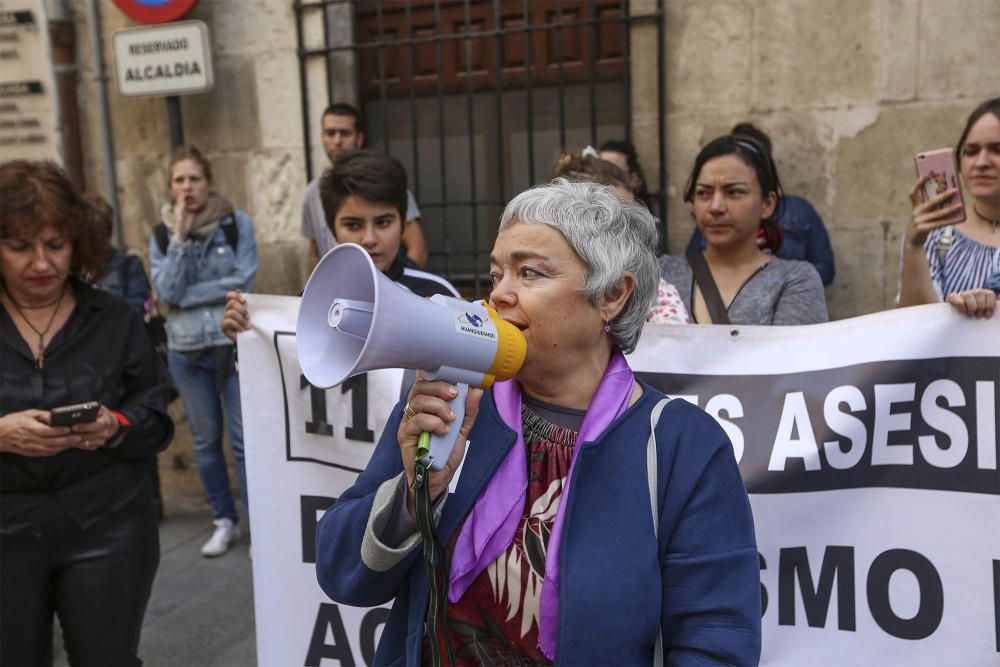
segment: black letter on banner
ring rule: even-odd
[[[318,512],[327,510],[335,503],[336,499],[329,497],[305,495],[300,497],[300,512],[302,548],[302,561],[306,564],[316,564],[316,538],[317,516]]]
[[[311,420],[305,423],[306,433],[327,436],[333,436],[333,426],[326,421],[328,419],[326,407],[325,390],[316,387],[310,384],[303,374],[300,377],[300,390],[309,387],[311,408]]]
[[[317,615],[305,663],[306,667],[319,667],[321,659],[337,660],[345,667],[354,667],[355,664],[346,632],[336,604],[321,603]],[[325,644],[327,627],[331,630],[335,644]]]
[[[825,551],[819,578],[818,586],[814,588],[805,547],[781,549],[779,557],[778,613],[780,625],[795,625],[795,581],[797,577],[808,624],[811,627],[825,627],[835,575],[837,580],[838,626],[839,630],[855,631],[854,564],[854,548],[844,546],[828,546]]]
[[[867,594],[869,607],[873,618],[882,629],[889,634],[902,639],[918,640],[928,637],[937,629],[943,617],[943,589],[941,580],[932,563],[924,556],[914,551],[902,549],[894,549],[883,552],[875,559],[869,571],[867,581]],[[901,569],[909,570],[917,577],[920,594],[920,604],[916,615],[910,619],[903,619],[897,616],[891,607],[888,588],[892,574]]]
[[[348,439],[365,442],[374,442],[374,432],[368,428],[367,419],[368,399],[367,374],[360,374],[349,379],[342,384],[342,393],[352,392],[352,425],[345,429],[345,435]]]
[[[996,648],[998,653],[1000,653],[1000,560],[993,560],[994,607],[995,628]]]
[[[762,581],[760,585],[761,603],[761,617],[763,617],[767,609],[768,599],[767,591]],[[758,551],[760,571],[762,571],[767,569],[766,561],[761,553]]]
[[[389,610],[384,608],[375,608],[366,613],[362,620],[360,627],[360,635],[361,651],[363,659],[369,667],[374,663],[375,652],[376,648],[375,636],[378,628],[387,622],[389,615]]]

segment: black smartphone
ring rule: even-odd
[[[82,403],[57,407],[51,410],[50,426],[69,426],[80,423],[93,422],[99,414],[100,404],[94,400]]]

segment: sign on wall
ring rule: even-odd
[[[185,21],[152,27],[134,28],[116,31],[113,37],[113,50],[118,91],[122,96],[164,96],[197,93],[209,90],[213,85],[213,71],[208,29],[203,21]]]
[[[53,71],[51,48],[43,0],[3,0],[0,4],[0,161],[19,159],[51,159],[61,162],[61,148],[58,130],[58,103]]]
[[[916,667],[997,665],[1000,660],[1000,531],[995,529],[1000,505],[997,424],[1000,419],[1000,345],[996,319],[973,322],[940,305],[904,309],[809,327],[649,326],[628,362],[644,380],[709,412],[729,434],[750,497],[759,549],[763,639],[762,665],[779,667],[902,664]],[[400,371],[372,371],[338,387],[321,391],[304,380],[296,358],[294,329],[299,298],[247,295],[254,328],[239,337],[240,376],[254,540],[253,573],[259,665],[370,665],[388,609],[351,607],[329,600],[316,584],[314,533],[319,516],[349,487],[371,453],[399,393]]]

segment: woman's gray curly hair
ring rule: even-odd
[[[641,203],[620,198],[611,188],[592,182],[557,179],[522,192],[508,203],[500,219],[499,230],[503,230],[516,223],[545,224],[559,230],[586,265],[586,282],[582,290],[591,304],[597,306],[601,297],[620,282],[626,272],[634,275],[634,289],[621,312],[610,324],[614,343],[625,353],[633,352],[657,294],[659,274],[655,251],[658,238],[655,219]]]

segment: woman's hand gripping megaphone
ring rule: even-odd
[[[407,476],[407,509],[414,516],[415,492],[413,488],[418,442],[422,433],[432,433],[441,436],[454,433],[455,437],[453,448],[444,466],[438,470],[428,468],[428,483],[431,502],[435,501],[447,488],[463,460],[467,436],[478,414],[480,399],[483,393],[482,389],[470,388],[466,397],[464,417],[459,425],[455,423],[455,415],[449,403],[458,395],[458,389],[448,382],[424,380],[418,371],[417,378],[407,397],[407,405],[413,413],[411,417],[405,413],[396,434]]]

